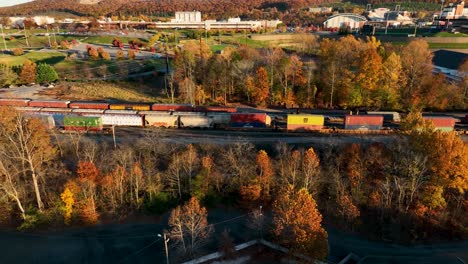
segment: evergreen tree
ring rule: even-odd
[[[58,79],[58,75],[53,67],[49,65],[44,63],[40,63],[37,68],[36,78],[36,82],[39,83],[47,83],[55,81]]]

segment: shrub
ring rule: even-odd
[[[128,50],[128,59],[132,60],[135,59],[135,51],[133,50]]]
[[[49,83],[57,80],[58,79],[58,75],[53,67],[49,65],[44,63],[40,63],[37,68],[36,78],[36,82],[39,83]]]
[[[13,55],[18,56],[20,56],[24,54],[24,50],[21,48],[16,48],[12,50],[13,54]]]
[[[103,50],[100,54],[101,57],[105,60],[110,60],[111,58],[110,54],[108,52],[104,51]]]
[[[119,50],[120,51],[117,51],[116,55],[116,59],[119,60],[123,60],[124,59],[124,55],[123,51]]]

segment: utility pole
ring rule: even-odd
[[[388,27],[388,13],[390,12],[386,12],[385,15],[386,26],[385,29],[385,35],[387,35]]]
[[[52,28],[54,40],[54,42],[58,45],[56,38],[56,36],[54,28]]]
[[[169,264],[169,257],[168,248],[168,244],[167,244],[170,240],[171,239],[167,238],[167,235],[164,231],[163,235],[159,234],[158,233],[158,237],[162,238],[164,239],[165,251],[166,259],[166,263]]]
[[[30,46],[29,43],[27,35],[26,26],[24,29],[24,34],[27,46],[28,48]]]
[[[116,149],[116,142],[115,131],[115,127],[116,126],[112,125],[112,131],[113,137],[114,149]]]
[[[5,39],[5,35],[3,30],[3,26],[4,25],[0,24],[0,28],[3,39],[4,47],[5,50],[7,50],[6,42]]]
[[[50,35],[48,29],[48,25],[46,25],[46,29],[47,33],[46,34],[48,38],[49,46],[49,48],[53,47],[51,45]]]

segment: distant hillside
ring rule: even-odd
[[[291,9],[296,9],[315,5],[336,2],[336,0],[175,0],[137,0],[133,1],[121,0],[37,0],[32,2],[9,7],[0,8],[0,15],[29,15],[52,10],[69,12],[86,16],[125,14],[129,15],[150,14],[168,14],[177,11],[186,11],[197,10],[209,15],[224,16],[242,15],[250,12],[254,9],[259,9],[276,8],[279,12]]]

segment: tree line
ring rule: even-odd
[[[54,68],[48,64],[42,63],[37,64],[27,59],[26,59],[22,65],[13,67],[0,63],[0,87],[7,87],[11,85],[37,83],[41,84],[54,82],[60,78]]]
[[[107,142],[99,143],[81,134],[57,134],[47,131],[40,120],[28,117],[7,108],[0,108],[0,208],[3,222],[17,223],[20,229],[36,228],[41,226],[94,225],[102,220],[128,216],[133,213],[161,214],[173,209],[168,223],[172,237],[184,254],[191,254],[198,248],[194,240],[206,238],[211,233],[204,229],[197,236],[187,229],[187,210],[203,217],[197,222],[206,227],[207,208],[221,204],[233,206],[250,213],[258,225],[259,205],[273,214],[272,222],[261,225],[266,235],[299,253],[322,259],[327,255],[326,239],[327,235],[322,226],[322,220],[344,228],[369,234],[375,238],[409,242],[422,240],[462,238],[466,233],[465,227],[466,195],[468,172],[467,144],[452,132],[446,133],[435,131],[431,125],[424,123],[419,112],[411,112],[403,124],[405,131],[390,143],[355,144],[295,147],[279,144],[263,150],[245,141],[225,146],[205,144],[189,145],[168,144],[161,141],[163,131],[153,131],[129,144],[123,144],[115,148]]]
[[[294,37],[298,43],[297,52],[291,54],[278,47],[254,49],[244,45],[237,47],[227,47],[221,54],[213,53],[202,40],[184,45],[183,49],[176,52],[174,63],[175,72],[168,77],[169,87],[174,91],[178,91],[179,98],[182,102],[201,104],[208,102],[224,103],[233,102],[244,102],[256,105],[279,105],[320,108],[324,107],[349,109],[362,108],[392,110],[408,110],[415,105],[427,109],[442,110],[465,109],[468,98],[466,77],[462,83],[449,83],[443,74],[433,74],[432,54],[425,40],[415,40],[404,46],[397,46],[387,43],[383,44],[373,37],[363,40],[348,35],[337,40],[326,38],[320,41],[314,36],[309,34],[298,34]],[[462,73],[467,71],[468,61],[459,68]]]

